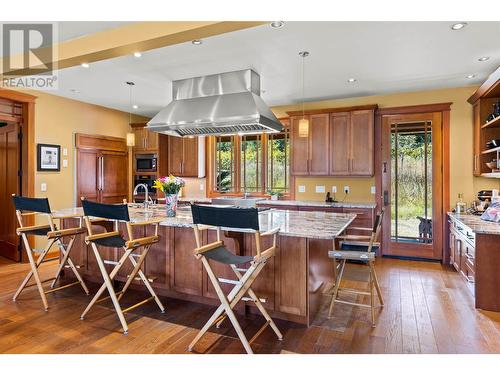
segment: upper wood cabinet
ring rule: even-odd
[[[187,137],[178,137],[168,136],[168,170],[170,174],[182,177],[198,177],[198,137],[189,138]]]
[[[291,174],[298,176],[373,176],[374,172],[374,113],[376,106],[372,106],[314,111],[304,117],[309,120],[309,133],[307,137],[299,137],[299,122],[303,116],[293,112],[289,113],[291,117]]]
[[[330,127],[328,114],[316,114],[304,117],[309,120],[309,133],[307,137],[299,137],[299,122],[303,116],[294,116],[291,120],[291,164],[292,174],[297,175],[305,175],[324,176],[329,174],[329,163],[328,156]]]
[[[159,141],[158,142],[159,135],[158,133],[150,131],[145,128],[146,123],[138,123],[136,124],[131,124],[132,128],[132,132],[134,133],[135,137],[135,142],[134,151],[155,151],[158,149]]]

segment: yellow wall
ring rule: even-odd
[[[454,102],[451,106],[450,123],[450,205],[454,206],[459,192],[464,194],[464,200],[468,203],[475,199],[477,191],[484,189],[499,188],[499,181],[495,179],[490,179],[472,176],[473,163],[473,137],[472,106],[467,102],[468,98],[478,87],[463,87],[459,88],[444,89],[420,92],[415,92],[334,100],[311,102],[305,104],[305,109],[313,109],[343,107],[370,104],[378,104],[379,108],[450,102]],[[374,184],[374,179],[370,178],[350,179],[350,180],[331,178],[297,178],[295,186],[296,199],[305,199],[320,200],[324,199],[324,194],[314,193],[316,185],[324,185],[330,190],[332,185],[336,185],[338,190],[337,199],[343,197],[341,190],[345,182],[350,183],[351,193],[346,201],[374,201],[374,195],[370,194],[370,186]],[[273,112],[279,117],[285,117],[287,111],[297,110],[301,109],[301,104],[273,107]],[[299,185],[306,185],[306,193],[301,193],[297,191]]]
[[[35,108],[35,143],[41,143],[56,144],[61,146],[61,172],[35,172],[35,197],[48,197],[51,204],[51,208],[56,209],[73,206],[75,202],[75,133],[95,134],[125,138],[126,134],[129,130],[129,114],[127,113],[77,101],[41,92],[30,92],[37,97]],[[41,192],[41,183],[47,183],[47,192]],[[68,167],[62,167],[63,158],[68,160]],[[62,156],[63,148],[67,148],[68,156]],[[134,121],[138,120],[136,116]]]

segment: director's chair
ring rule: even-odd
[[[141,268],[152,245],[159,241],[158,230],[159,220],[152,220],[140,222],[131,222],[127,204],[116,205],[93,202],[82,198],[82,205],[88,234],[85,238],[86,243],[91,245],[104,281],[102,285],[82,314],[82,321],[94,304],[110,298],[113,304],[125,334],[128,334],[128,326],[124,317],[124,313],[136,308],[154,299],[162,313],[166,310],[150,284],[153,280],[146,277]],[[150,297],[129,307],[122,309],[119,302],[129,287],[132,281],[136,278],[136,274],[150,293]],[[120,292],[115,292],[112,282],[124,264],[127,259],[131,262],[133,269]],[[110,260],[103,260],[97,246],[120,248],[125,250],[118,262]],[[133,238],[133,226],[155,225],[155,235],[146,237]],[[98,221],[113,221],[113,231],[94,234],[92,228],[92,223]],[[118,230],[119,221],[126,223],[128,240],[124,239]],[[110,264],[114,266],[109,275],[104,264]],[[107,288],[110,296],[98,299]],[[138,253],[139,248],[143,248],[142,253]]]
[[[25,288],[36,285],[42,300],[45,311],[49,310],[46,295],[75,285],[80,284],[85,293],[88,295],[89,291],[85,283],[81,277],[77,269],[79,266],[74,264],[70,257],[70,253],[74,243],[75,238],[80,234],[85,232],[85,228],[83,228],[81,219],[78,227],[58,230],[54,222],[49,203],[48,198],[31,198],[12,195],[13,201],[16,211],[16,215],[19,225],[16,232],[22,239],[27,254],[31,269],[12,298],[14,302]],[[61,261],[54,277],[46,280],[41,280],[38,270],[42,263],[59,260]],[[56,283],[59,279],[64,268],[70,268],[77,279],[77,281],[55,288]],[[28,240],[28,236],[43,236],[47,238],[47,242],[43,250],[32,249]],[[35,216],[37,215],[44,215],[47,219],[47,224],[25,226],[24,218],[28,216]],[[57,243],[61,253],[62,259],[58,256],[50,258],[45,258],[54,243]],[[49,290],[44,290],[42,283],[53,281]],[[66,246],[62,241],[64,237],[69,237],[69,241]],[[35,280],[35,284],[27,284],[33,276]],[[33,254],[39,254],[36,261]]]
[[[251,286],[269,259],[275,255],[276,243],[279,227],[263,233],[259,230],[258,212],[256,208],[224,208],[193,205],[192,212],[195,238],[197,248],[193,250],[195,257],[201,261],[221,302],[221,304],[190,344],[187,350],[191,351],[204,334],[215,324],[219,326],[226,317],[231,321],[247,353],[252,354],[251,344],[264,330],[269,324],[280,341],[283,337],[278,328],[263,306],[260,300],[251,288]],[[251,300],[267,321],[249,341],[247,339],[240,326],[233,311],[233,309],[241,299]],[[225,230],[255,233],[256,256],[243,256],[235,255],[226,248],[221,238],[221,228]],[[217,278],[209,264],[209,260],[229,265],[237,277],[237,280],[228,280]],[[201,232],[210,228],[215,228],[217,232],[216,241],[202,246]],[[272,235],[273,239],[272,247],[261,251],[261,239]],[[227,297],[218,282],[230,283],[235,285]],[[240,267],[244,263],[251,263],[247,270]],[[247,294],[249,298],[243,297]]]

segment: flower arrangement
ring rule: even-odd
[[[167,177],[162,177],[154,181],[153,188],[158,189],[166,195],[177,195],[181,189],[181,188],[185,186],[185,181],[178,177],[173,176],[172,174]]]

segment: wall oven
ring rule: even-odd
[[[157,170],[157,154],[136,154],[135,157],[135,168],[136,172],[140,173],[143,172],[156,172]]]

